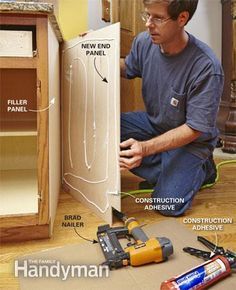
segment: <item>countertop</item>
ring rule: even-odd
[[[54,13],[54,9],[53,4],[34,1],[6,1],[2,1],[0,0],[0,13],[14,13],[35,14],[43,14],[48,15],[50,21],[52,25],[57,37],[60,42],[63,41],[63,38],[56,18]]]

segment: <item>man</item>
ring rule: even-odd
[[[144,0],[145,12],[141,15],[146,24],[147,32],[140,33],[134,40],[130,53],[121,63],[121,75],[127,78],[133,78],[138,77],[142,78],[142,93],[147,112],[137,112],[123,113],[121,117],[121,139],[120,166],[121,170],[130,170],[135,174],[143,178],[153,186],[153,203],[162,215],[177,216],[183,214],[191,205],[194,196],[203,184],[214,182],[216,175],[215,165],[212,156],[217,140],[216,116],[223,87],[223,74],[221,66],[213,52],[209,47],[185,31],[184,27],[192,17],[197,7],[198,0]]]

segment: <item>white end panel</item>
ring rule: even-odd
[[[61,168],[60,133],[60,92],[60,71],[59,58],[60,60],[59,44],[50,22],[48,24],[48,54],[49,68],[48,66],[49,74],[49,100],[50,104],[49,111],[49,216],[51,220],[50,225],[50,230],[52,234],[53,223],[55,218],[58,200],[61,184]]]
[[[120,209],[120,174],[118,161],[120,136],[120,68],[119,64],[120,54],[120,25],[117,23],[102,29],[92,32],[84,37],[79,37],[65,43],[62,53],[63,103],[62,111],[63,117],[63,182],[64,186],[74,197],[87,205],[105,220],[110,223],[112,222],[112,215],[111,206]]]

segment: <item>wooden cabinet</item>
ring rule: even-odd
[[[59,44],[47,14],[31,14],[1,13],[0,22],[0,31],[8,31],[9,43],[0,43],[4,46],[18,45],[17,39],[27,36],[25,46],[32,50],[32,54],[14,55],[14,48],[11,56],[0,52],[0,80],[1,84],[0,92],[0,221],[1,241],[15,241],[31,239],[45,238],[51,235],[60,185],[60,125],[59,110],[60,106],[59,91]],[[12,36],[14,38],[11,45]]]
[[[0,79],[1,83],[0,96],[1,107],[0,118],[0,138],[1,142],[0,155],[0,232],[2,241],[16,241],[49,237],[52,232],[52,227],[57,205],[58,195],[62,181],[65,190],[69,192],[77,199],[84,203],[110,223],[112,222],[112,206],[120,210],[120,175],[118,163],[119,149],[120,89],[119,74],[119,59],[120,45],[119,37],[120,25],[116,24],[91,33],[82,39],[76,38],[63,44],[61,56],[62,61],[61,77],[59,71],[59,44],[47,15],[35,14],[16,14],[2,13],[0,20],[1,28],[9,31],[6,38],[11,40],[3,45],[9,47],[11,41],[15,46],[15,41],[11,39],[11,30],[16,38],[24,37],[19,41],[21,46],[12,47],[10,57],[7,50],[2,52],[0,46]],[[62,102],[59,95],[61,79]],[[60,105],[61,109],[62,128],[60,128]],[[61,147],[59,139],[64,140]],[[61,171],[61,162],[63,166]]]
[[[121,28],[121,57],[124,58],[129,54],[134,37],[140,32],[146,30],[145,25],[141,18],[141,12],[144,11],[143,1],[141,0],[130,1],[124,0],[112,0],[112,23],[120,22]],[[141,92],[141,79],[127,80],[123,78],[121,80],[121,112],[136,111],[145,110]]]
[[[236,153],[236,0],[222,0],[222,16],[223,20],[222,27],[222,61],[225,77],[225,82],[224,89],[220,106],[217,123],[218,127],[220,131],[220,137],[223,142],[223,146],[222,151],[229,153]]]

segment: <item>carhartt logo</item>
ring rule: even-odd
[[[179,101],[173,97],[171,100],[170,104],[175,107],[177,107],[179,103]]]

